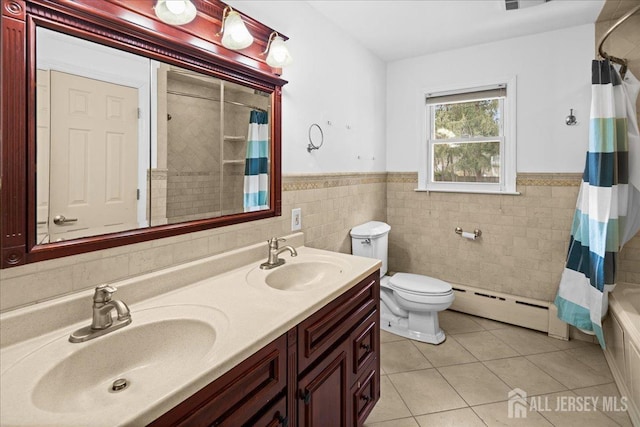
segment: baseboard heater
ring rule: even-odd
[[[451,284],[455,294],[455,300],[449,309],[531,329],[546,332],[553,337],[566,340],[569,338],[569,325],[557,318],[557,309],[552,302],[543,301],[486,290],[465,285]]]

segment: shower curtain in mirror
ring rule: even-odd
[[[252,110],[250,116],[246,153],[244,180],[244,211],[247,212],[269,209],[268,203],[269,197],[268,191],[269,187],[268,172],[269,142],[268,117],[267,112]]]
[[[602,316],[606,313],[607,301],[606,292],[612,291],[616,283],[616,270],[618,253],[622,246],[635,235],[640,227],[640,182],[636,182],[637,188],[629,181],[629,167],[638,169],[639,165],[629,163],[630,144],[633,151],[632,160],[637,164],[639,157],[640,141],[635,113],[635,101],[639,82],[628,72],[624,83],[617,71],[608,60],[594,60],[592,64],[592,94],[589,137],[589,145],[584,172],[572,225],[570,242],[566,262],[555,301],[560,319],[583,330],[592,331],[597,337],[601,347],[605,347],[601,324]]]

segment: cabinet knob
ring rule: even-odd
[[[371,397],[366,395],[362,395],[361,397],[361,401],[362,400],[368,403],[371,399]]]
[[[288,417],[283,417],[282,415],[278,414],[277,417],[277,419],[283,427],[287,427],[288,425]]]
[[[371,351],[371,346],[367,344],[361,343],[360,344],[360,348],[365,350],[367,352]]]
[[[301,389],[299,393],[300,394],[300,398],[303,399],[305,404],[309,404],[311,399],[311,392],[308,390],[307,389],[304,393]]]

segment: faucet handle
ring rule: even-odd
[[[96,287],[93,298],[94,303],[106,303],[110,301],[113,293],[117,291],[117,288],[106,284],[103,284]]]
[[[269,244],[269,248],[272,249],[278,249],[279,245],[279,242],[283,242],[287,240],[283,238],[273,237],[271,239],[267,241]]]

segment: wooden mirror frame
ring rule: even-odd
[[[0,43],[1,48],[0,101],[1,121],[0,160],[0,269],[44,260],[73,255],[281,215],[281,89],[287,82],[279,77],[279,70],[266,65],[264,52],[272,29],[242,14],[242,18],[255,39],[254,44],[240,52],[224,48],[220,42],[221,17],[226,4],[216,0],[192,0],[199,11],[194,21],[182,26],[168,25],[158,19],[153,10],[156,0],[2,0]],[[213,218],[145,228],[36,246],[36,202],[35,77],[35,33],[37,25],[179,66],[271,93],[271,139],[270,198],[268,210],[229,215]]]

